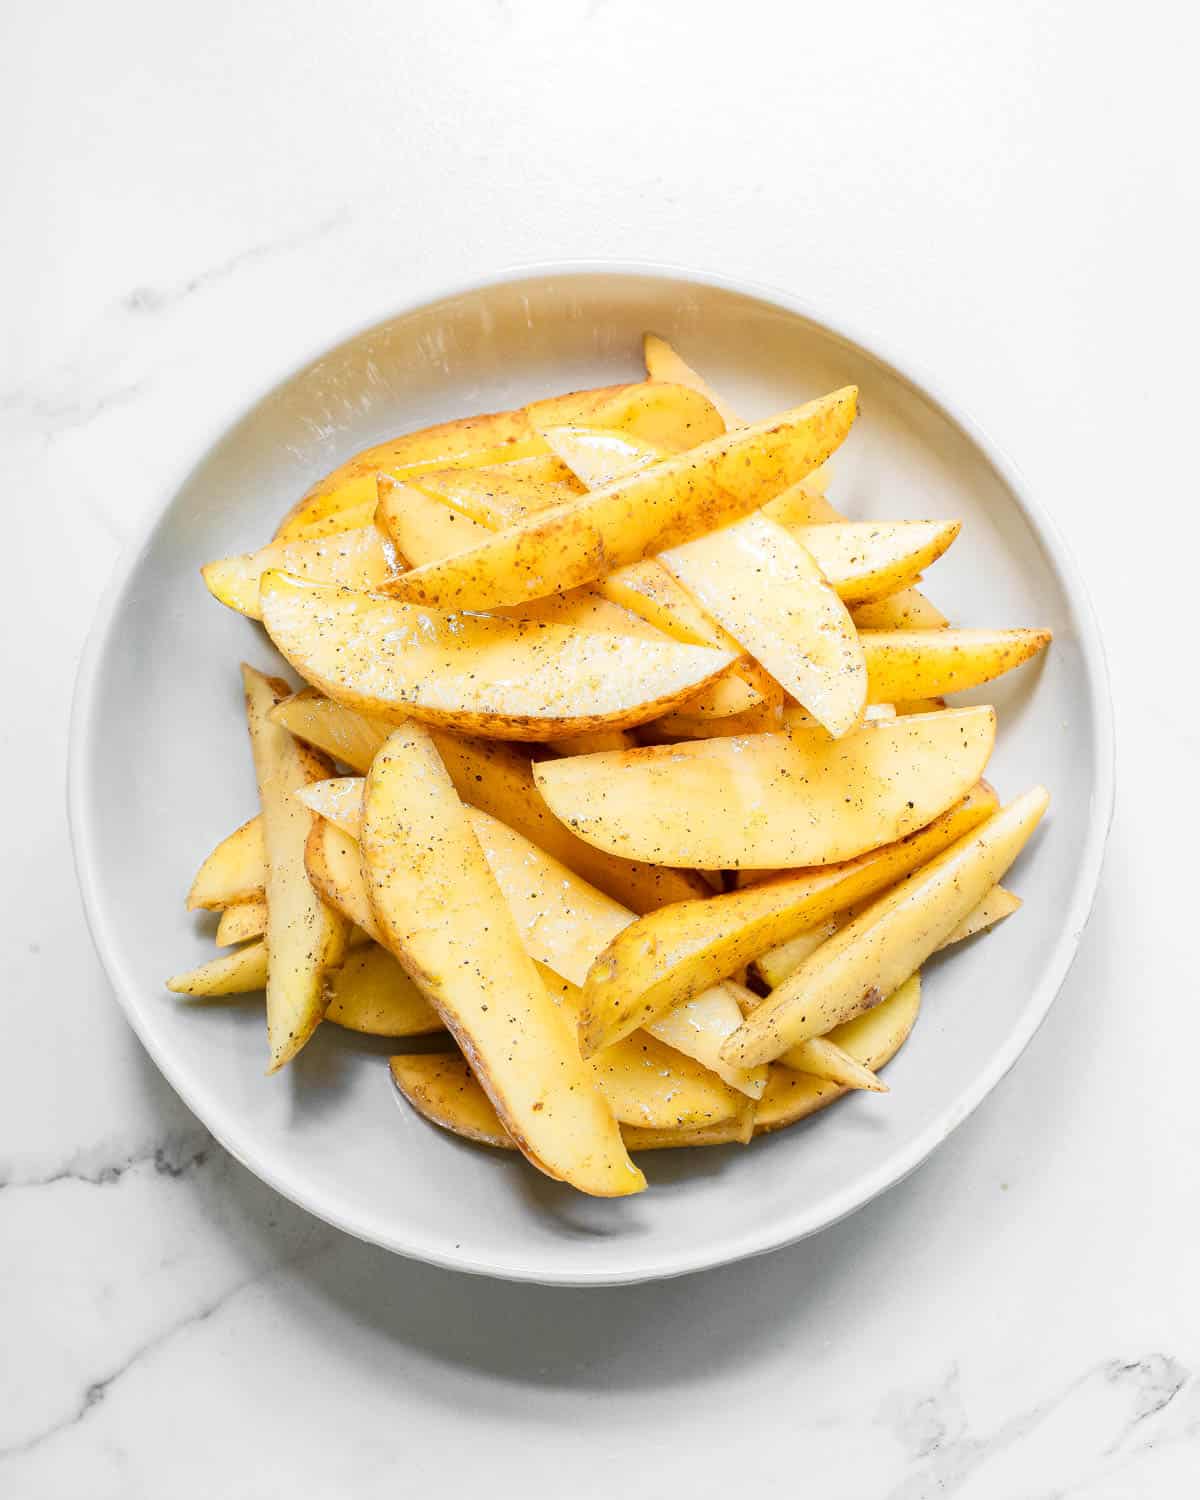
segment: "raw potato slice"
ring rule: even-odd
[[[793,1051],[804,1051],[804,1066],[802,1071],[853,1088],[862,1088],[876,1092],[887,1092],[887,1087],[874,1074],[828,1038],[814,1038]],[[729,981],[723,986],[735,995],[742,1015],[748,1015],[760,1002],[761,996],[746,988],[744,980]]]
[[[910,584],[923,570],[943,555],[959,534],[962,524],[956,521],[915,521],[888,523],[878,522],[810,525],[784,528],[804,547],[842,600],[850,604],[891,595]]]
[[[949,625],[948,619],[916,588],[907,588],[887,597],[855,606],[851,613],[858,630],[893,630],[942,629]]]
[[[216,998],[262,990],[267,984],[268,960],[266,943],[260,940],[230,953],[216,958],[193,970],[173,977],[167,981],[167,989],[196,998]]]
[[[204,909],[219,910],[237,903],[262,897],[265,872],[265,852],[260,815],[256,815],[221,841],[205,860],[193,881],[186,903],[188,910]]]
[[[770,988],[777,988],[825,941],[860,913],[866,903],[860,901],[833,917],[768,950],[756,959],[755,969]],[[1021,904],[1020,899],[997,884],[940,945],[938,951],[985,930],[1017,910]]]
[[[875,1072],[891,1060],[910,1034],[920,1009],[920,975],[914,974],[880,1005],[832,1031],[828,1037],[858,1062]],[[755,1110],[755,1134],[767,1133],[791,1125],[833,1102],[847,1092],[847,1088],[777,1064],[772,1066],[766,1094]]]
[[[523,409],[462,419],[406,435],[361,452],[318,483],[292,508],[277,532],[277,539],[288,540],[369,524],[375,507],[375,476],[380,471],[402,479],[451,465],[479,467],[546,453],[546,446],[537,429],[541,424],[579,421],[630,432],[675,450],[687,448],[719,434],[724,424],[711,404],[688,387],[643,383],[572,393],[536,402]]]
[[[592,1195],[615,1196],[642,1190],[646,1181],[625,1152],[616,1123],[580,1055],[566,1018],[548,993],[524,947],[504,899],[471,828],[470,820],[427,732],[415,723],[397,729],[376,757],[367,779],[363,805],[362,850],[371,903],[390,950],[400,954],[460,1045],[510,1135],[538,1168]]]
[[[998,805],[994,792],[982,785],[927,826],[904,839],[846,863],[815,870],[801,870],[727,894],[671,905],[622,929],[593,964],[584,987],[581,1036],[585,1051],[603,1047],[735,972],[766,949],[813,929],[856,901],[877,895],[928,861],[988,818]]]
[[[704,869],[773,868],[833,864],[900,838],[927,823],[966,794],[981,775],[994,743],[995,713],[988,706],[870,722],[835,743],[817,730],[716,739],[540,763],[534,767],[534,777],[552,811],[583,839],[617,854]]]
[[[698,873],[614,857],[576,838],[549,810],[534,782],[529,757],[521,748],[501,742],[473,740],[433,729],[433,739],[461,798],[494,816],[609,895],[638,913],[707,893],[707,885]],[[304,689],[275,710],[273,717],[301,738],[365,774],[392,726],[332,702],[312,689]]]
[[[314,581],[337,584],[360,590],[371,590],[381,586],[404,570],[393,542],[372,524],[325,537],[291,542],[273,542],[255,552],[220,559],[201,567],[202,577],[211,594],[220,602],[250,618],[260,619],[259,585],[263,573],[275,568]]]
[[[688,386],[704,395],[718,411],[729,429],[741,427],[744,423],[695,370],[684,361],[667,341],[652,333],[645,333],[643,341],[644,361],[648,377],[652,380],[671,382]]]
[[[533,619],[661,640],[663,635],[690,644],[726,650],[740,659],[728,671],[688,702],[692,714],[719,716],[739,712],[766,697],[773,700],[782,696],[770,679],[715,622],[709,620],[685,591],[660,564],[651,560],[622,569],[595,583],[493,611],[512,618]],[[512,523],[502,506],[494,506],[487,491],[476,491],[470,515],[453,510],[449,501],[425,492],[422,486],[400,486],[381,476],[376,519],[415,567],[434,562],[480,544],[494,531]],[[665,450],[601,429],[587,429],[588,434],[629,454],[633,469],[668,456]]]
[[[389,1063],[394,1083],[415,1110],[427,1120],[463,1138],[501,1149],[514,1150],[516,1145],[500,1121],[488,1097],[459,1052],[394,1056]],[[620,1132],[630,1151],[749,1141],[753,1130],[753,1109],[747,1105],[736,1116],[720,1124],[678,1129],[650,1129],[623,1125]]]
[[[630,726],[652,718],[687,698],[729,665],[730,655],[697,647],[468,614],[447,614],[373,595],[306,583],[282,573],[267,573],[261,586],[264,625],[278,649],[311,684],[346,706],[399,722],[410,717],[502,738],[528,739]]]
[[[841,444],[854,418],[857,390],[850,387],[734,434],[720,437],[631,477],[528,519],[457,556],[407,573],[392,586],[397,596],[420,604],[479,609],[515,604],[592,581],[615,569],[749,513],[773,494],[800,480]]]
[[[221,916],[215,936],[217,947],[229,947],[261,936],[266,933],[267,911],[265,896],[233,904],[225,908]]]
[[[376,943],[386,945],[386,939],[376,920],[362,868],[361,850],[358,841],[332,822],[321,818],[316,821],[306,843],[305,864],[307,875],[314,889],[324,901],[361,929]]]
[[[494,534],[488,529],[416,487],[404,486],[381,476],[377,518],[412,566],[421,566],[455,554]],[[609,600],[603,593],[590,585],[493,613],[510,618],[576,626],[580,629],[626,635],[662,642],[663,634],[636,614]]]
[[[848,733],[860,721],[867,696],[867,673],[857,632],[846,608],[803,546],[778,524],[759,514],[660,553],[661,560],[740,644],[836,738]]]
[[[354,949],[331,979],[325,1019],[359,1033],[388,1037],[405,1037],[431,1034],[444,1030],[441,1018],[393,955],[374,942]]]
[[[465,1058],[457,1052],[397,1055],[390,1059],[390,1071],[395,1086],[421,1116],[444,1129],[469,1140],[502,1149],[516,1150],[515,1143],[500,1121],[491,1101],[474,1076]]]
[[[596,956],[635,916],[498,820],[473,808],[470,823],[521,934],[527,953],[562,981],[554,994],[569,994],[576,1027],[582,1003],[574,988],[582,982]],[[329,820],[329,832],[310,858],[310,874],[325,899],[357,922],[368,903],[356,854],[361,821],[362,780],[344,777],[312,785],[299,794],[307,807]],[[766,1071],[732,1068],[719,1057],[722,1043],[741,1025],[742,1013],[732,987],[720,984],[695,997],[688,1005],[660,1016],[649,1028],[658,1039],[698,1062],[740,1092],[757,1099],[766,1085]]]
[[[423,474],[411,481],[416,487],[490,529],[511,525],[527,516],[573,499],[582,491],[582,486],[568,468],[552,453],[541,456],[475,469],[447,469]]]
[[[637,742],[630,732],[618,730],[600,730],[584,734],[547,740],[545,745],[559,755],[567,756],[637,748]]]
[[[292,793],[329,772],[329,762],[269,718],[270,712],[290,691],[287,685],[242,665],[247,718],[261,805],[266,858],[267,942],[270,958],[267,986],[267,1026],[271,1073],[295,1056],[319,1024],[325,1009],[327,975],[342,962],[348,933],[344,919],[321,901],[307,877],[304,859],[305,843],[315,818]]]
[[[672,744],[682,740],[746,735],[781,731],[787,726],[788,712],[783,704],[776,705],[760,702],[757,706],[739,713],[716,718],[691,714],[686,708],[664,715],[639,729],[639,737],[643,744]],[[806,725],[811,728],[815,722],[805,714]],[[797,709],[797,713],[804,715],[806,711]]]
[[[874,1092],[888,1092],[887,1086],[870,1068],[859,1062],[848,1052],[827,1037],[814,1037],[790,1049],[787,1064],[796,1071],[829,1081],[849,1089],[862,1089]]]
[[[1041,819],[1049,800],[1045,788],[1035,787],[950,847],[893,891],[881,897],[812,954],[784,984],[773,990],[722,1049],[728,1061],[744,1066],[787,1057],[788,1049],[812,1036],[822,1035],[880,1002],[933,952],[1006,872]]]
[[[975,630],[943,629],[932,635],[924,630],[896,631],[864,631],[860,637],[867,663],[870,695],[873,701],[895,701],[939,695],[974,688],[1017,667],[1046,648],[1052,637],[1050,631],[1041,629]]]

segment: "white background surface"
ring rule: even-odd
[[[1194,371],[1197,241],[1195,23],[1170,4],[736,6],[589,0],[537,3],[161,6],[8,6],[0,23],[0,126],[7,176],[0,366],[0,467],[8,511],[4,722],[7,1033],[0,1068],[0,1493],[19,1497],[517,1495],[798,1494],[987,1500],[1184,1495],[1200,1478],[1200,1315],[1193,1272],[1200,1215],[1192,791],[1200,730],[1182,634],[1194,617]],[[160,1081],[120,1017],[92,953],[74,890],[63,807],[67,714],[75,662],[95,602],[119,550],[231,416],[314,350],[428,291],[517,262],[575,255],[674,260],[786,286],[928,368],[1004,444],[1060,520],[1091,583],[1109,643],[1120,734],[1119,802],[1101,896],[1074,972],[1050,1019],[1010,1079],[917,1176],[831,1233],[759,1262],[665,1285],[611,1292],[552,1292],[467,1280],[392,1259],[307,1219],[230,1162]]]

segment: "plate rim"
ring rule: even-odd
[[[68,825],[78,884],[92,944],[129,1025],[165,1079],[216,1140],[252,1174],[310,1214],[366,1242],[450,1270],[516,1282],[571,1287],[627,1285],[690,1274],[778,1250],[836,1224],[909,1176],[965,1121],[1011,1070],[1041,1027],[1066,980],[1095,904],[1115,802],[1115,721],[1106,653],[1096,611],[1080,570],[1054,519],[1036,499],[1008,452],[928,372],[846,320],[773,285],[672,263],[621,258],[564,260],[514,264],[489,275],[434,289],[334,338],[275,378],[213,432],[177,485],[149,510],[125,544],[94,612],[77,668],[69,722],[67,766]],[[101,909],[97,855],[92,843],[86,785],[94,751],[92,737],[99,671],[113,637],[115,617],[136,569],[175,497],[224,435],[279,389],[320,358],[363,335],[429,307],[517,282],[595,276],[686,282],[771,304],[867,354],[966,435],[998,475],[1060,577],[1078,623],[1081,660],[1094,703],[1092,746],[1096,769],[1085,839],[1061,930],[1018,1024],[979,1072],[913,1140],[837,1193],[822,1198],[815,1213],[804,1204],[766,1228],[629,1269],[596,1269],[490,1263],[401,1223],[399,1233],[324,1203],[256,1153],[255,1142],[224,1126],[223,1112],[183,1075],[141,1023],[132,995],[141,988],[126,971]]]

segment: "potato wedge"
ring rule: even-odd
[[[940,629],[948,627],[950,621],[918,589],[909,587],[882,598],[855,605],[851,614],[859,631],[876,630],[917,630]]]
[[[620,930],[593,964],[585,981],[581,1019],[581,1043],[586,1053],[603,1047],[637,1027],[645,1025],[731,974],[769,948],[812,929],[855,902],[883,892],[985,821],[997,808],[995,793],[982,783],[927,826],[901,840],[842,864],[780,875],[767,882],[717,896],[670,905]],[[320,792],[318,787],[307,790],[306,797]]]
[[[910,1034],[920,1010],[920,974],[914,974],[880,1005],[829,1033],[829,1038],[859,1063],[875,1072],[891,1060]],[[755,1135],[764,1134],[791,1125],[829,1104],[850,1090],[846,1087],[776,1064],[771,1067],[767,1091],[755,1110]]]
[[[314,889],[322,900],[363,931],[377,944],[386,945],[385,935],[377,923],[362,868],[360,843],[331,821],[322,818],[316,820],[306,841],[305,852],[306,873]]]
[[[645,333],[643,341],[643,355],[648,378],[688,386],[705,396],[719,412],[727,428],[732,429],[746,425],[694,369],[685,362],[667,341],[652,333]]]
[[[259,940],[208,962],[193,970],[174,976],[168,980],[166,986],[170,991],[196,998],[214,998],[253,992],[265,989],[268,977],[268,955],[265,941]]]
[[[546,740],[547,748],[562,756],[632,749],[637,747],[637,742],[629,731],[615,730],[601,730],[579,735]]]
[[[777,703],[783,696],[768,676],[716,622],[709,619],[666,569],[652,559],[617,571],[595,583],[493,611],[502,615],[660,639],[665,635],[681,642],[727,650],[738,659],[729,670],[688,702],[692,715],[717,717],[742,711],[766,699]],[[488,491],[477,491],[469,514],[456,512],[437,492],[425,492],[420,485],[404,486],[381,476],[376,519],[414,566],[422,566],[481,543],[491,532],[511,523],[503,505],[494,505]],[[592,437],[612,446],[636,469],[669,456],[665,450],[603,429],[584,429]]]
[[[705,648],[469,614],[450,615],[372,595],[307,583],[281,573],[267,573],[261,584],[263,621],[277,648],[312,685],[346,706],[398,722],[409,717],[501,738],[534,739],[640,724],[686,699],[730,665],[730,655]]]
[[[807,551],[838,595],[848,606],[888,596],[908,586],[925,569],[945,553],[960,533],[961,523],[953,520],[824,524],[784,527]]]
[[[550,809],[579,836],[611,852],[705,869],[778,868],[837,863],[906,836],[959,800],[980,777],[995,741],[995,714],[988,707],[869,722],[837,742],[816,731],[711,739],[621,753],[574,757],[535,765],[533,775]]]
[[[956,842],[829,939],[759,1005],[722,1049],[727,1060],[743,1066],[787,1057],[788,1049],[812,1036],[819,1036],[870,1008],[895,989],[941,944],[1005,873],[1037,825],[1049,802],[1045,789],[1037,786]]]
[[[218,844],[205,860],[193,881],[186,903],[187,910],[205,909],[220,910],[238,903],[262,898],[264,893],[265,857],[261,816],[256,814]]]
[[[754,966],[762,980],[771,988],[779,987],[818,947],[863,911],[871,898],[857,902],[835,915],[798,933],[792,938],[767,950],[756,959]],[[938,951],[983,931],[1016,911],[1021,905],[1020,899],[1000,885],[996,885],[939,946]]]
[[[202,578],[215,599],[249,618],[261,618],[259,587],[263,573],[276,568],[298,577],[368,591],[384,585],[405,570],[392,539],[371,524],[329,536],[291,542],[273,542],[255,552],[220,559],[201,567]]]
[[[749,513],[774,493],[803,478],[840,444],[853,422],[857,391],[850,387],[734,434],[718,438],[560,507],[531,517],[462,554],[405,574],[389,587],[400,598],[426,605],[483,609],[514,604],[590,582],[614,570]]]
[[[229,905],[223,910],[216,930],[215,941],[218,947],[228,947],[265,935],[267,922],[267,909],[265,896]]]
[[[641,1190],[646,1182],[623,1148],[617,1124],[581,1058],[566,1017],[545,990],[471,827],[469,817],[427,731],[412,722],[395,730],[372,764],[364,794],[361,844],[370,900],[388,947],[400,956],[459,1043],[507,1129],[527,1157],[543,1171],[595,1196],[617,1196]]]
[[[377,518],[414,568],[439,560],[476,544],[493,534],[487,527],[454,510],[451,506],[413,486],[403,486],[381,475]],[[661,642],[664,634],[637,614],[611,601],[597,588],[589,585],[491,613],[510,618],[576,626],[580,629],[626,635]]]
[[[574,987],[582,982],[594,960],[618,932],[635,920],[635,916],[498,820],[472,808],[471,826],[507,902],[529,955],[571,987],[554,989],[555,996],[570,995],[576,1026],[581,1004]],[[353,851],[361,826],[361,780],[343,777],[312,785],[298,794],[308,807],[330,823],[330,832],[311,856],[310,873],[326,900],[357,922],[368,899]],[[750,1097],[759,1098],[766,1082],[765,1070],[733,1069],[719,1057],[722,1043],[741,1024],[742,1012],[730,986],[718,985],[654,1020],[649,1028],[657,1038],[719,1076],[727,1084]]]
[[[424,473],[410,481],[412,485],[490,529],[498,529],[572,499],[582,492],[582,486],[571,471],[552,452],[541,456],[475,469],[448,469]]]
[[[418,1113],[434,1124],[464,1138],[501,1149],[516,1150],[515,1145],[465,1059],[458,1053],[400,1055],[389,1060],[394,1084]],[[736,1116],[721,1123],[698,1127],[670,1129],[652,1129],[623,1125],[620,1132],[630,1151],[749,1141],[753,1128],[753,1106],[745,1105]]]
[[[275,1072],[302,1048],[324,1015],[327,977],[342,962],[348,929],[344,918],[320,900],[305,873],[304,846],[315,818],[293,795],[296,790],[329,773],[329,762],[270,719],[270,711],[291,692],[287,685],[242,665],[248,725],[262,811],[268,917],[266,940],[270,958],[267,988],[268,1071]]]
[[[394,1085],[422,1117],[454,1134],[479,1143],[506,1150],[516,1150],[516,1144],[501,1122],[488,1096],[473,1074],[465,1058],[457,1052],[400,1055],[390,1058],[389,1066]]]
[[[717,717],[697,715],[688,711],[689,704],[638,728],[637,734],[642,744],[667,745],[683,740],[738,736],[782,731],[787,725],[787,710],[783,704],[760,702],[757,706],[735,714]],[[809,728],[816,722],[804,715]],[[797,709],[801,715],[806,711]]]
[[[860,636],[867,664],[870,697],[874,701],[898,701],[941,695],[976,687],[1016,668],[1043,650],[1051,642],[1051,631],[1040,629],[995,630],[962,630],[946,628],[932,634],[924,630],[890,631],[863,631]]]
[[[432,1034],[444,1030],[441,1018],[394,956],[375,942],[354,948],[331,978],[325,1019],[357,1033],[388,1037],[406,1037]]]
[[[812,713],[833,738],[842,736],[859,724],[867,696],[867,673],[857,632],[845,606],[804,547],[787,531],[764,515],[750,515],[714,532],[661,551],[660,560],[782,688]]]
[[[432,729],[435,743],[461,798],[500,820],[607,894],[638,913],[707,893],[704,879],[695,872],[628,860],[608,854],[576,838],[549,810],[535,785],[528,755],[518,747],[501,742],[469,739]],[[310,688],[301,691],[275,709],[274,717],[297,736],[365,774],[391,726],[338,705]]]
[[[848,1089],[861,1089],[873,1092],[888,1092],[888,1087],[873,1071],[828,1037],[814,1037],[790,1049],[788,1066],[798,1072],[831,1082]]]
[[[719,435],[724,424],[708,400],[689,388],[644,382],[573,393],[536,402],[523,409],[462,419],[403,436],[360,452],[312,487],[287,515],[276,534],[277,541],[328,533],[370,523],[375,504],[375,476],[380,471],[400,479],[449,466],[484,466],[547,453],[539,425],[576,421],[633,433],[677,451]]]

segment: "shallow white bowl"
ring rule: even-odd
[[[218,1139],[253,1172],[308,1210],[362,1238],[450,1268],[547,1283],[604,1285],[679,1274],[775,1248],[830,1225],[909,1173],[961,1122],[1017,1060],[1061,987],[1093,900],[1113,798],[1112,724],[1101,645],[1084,589],[1052,524],[972,423],[863,343],[778,294],[670,270],[568,266],[520,272],[400,314],[347,340],[280,384],[212,448],[135,548],[104,603],[81,668],[73,724],[69,797],[79,878],[96,945],[127,1016],[163,1073]],[[470,1146],[424,1123],[394,1096],[384,1063],[388,1046],[326,1026],[282,1077],[266,1078],[262,1002],[186,1004],[163,990],[164,976],[211,956],[211,922],[185,913],[182,900],[199,859],[257,806],[236,669],[241,658],[276,671],[281,665],[259,628],[212,602],[198,577],[200,563],[267,540],[281,512],[317,477],[357,450],[402,430],[563,390],[639,378],[640,335],[647,327],[668,336],[747,416],[762,416],[853,380],[862,388],[862,416],[836,465],[831,497],[853,516],[961,517],[965,533],[931,577],[929,591],[957,623],[1052,626],[1056,641],[1045,658],[975,696],[998,705],[1002,733],[989,773],[1004,797],[1042,780],[1053,792],[1052,814],[1010,877],[1026,907],[996,931],[928,964],[921,1020],[888,1073],[890,1096],[850,1095],[802,1126],[743,1147],[646,1155],[650,1191],[631,1200],[591,1201],[547,1180],[515,1157]]]

